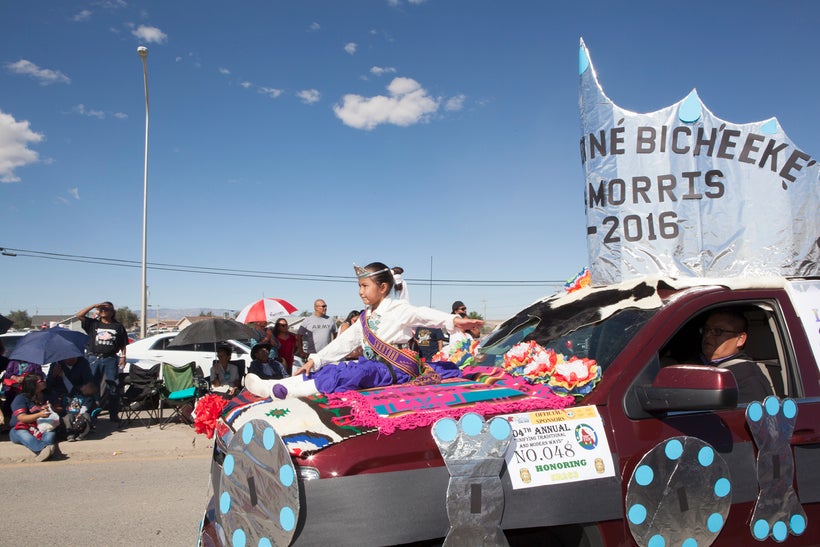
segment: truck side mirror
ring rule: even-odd
[[[738,388],[734,375],[728,370],[706,365],[683,364],[665,367],[660,370],[650,386],[637,386],[636,394],[643,410],[652,413],[675,411],[708,410],[736,408],[738,399]]]

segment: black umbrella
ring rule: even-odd
[[[211,343],[225,341],[231,339],[240,339],[257,338],[258,334],[255,330],[244,324],[231,319],[213,318],[209,318],[193,323],[181,331],[173,339],[169,346],[176,346],[197,343]]]
[[[0,334],[7,332],[9,328],[13,325],[13,321],[2,315],[0,315]]]

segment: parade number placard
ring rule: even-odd
[[[614,476],[615,470],[602,421],[595,405],[558,410],[547,410],[503,416],[510,422],[513,432],[513,439],[506,455],[508,470],[513,488],[517,489],[579,481]]]

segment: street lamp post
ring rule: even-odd
[[[147,179],[148,157],[149,113],[149,98],[148,87],[147,64],[148,48],[143,46],[138,46],[137,52],[142,61],[144,74],[145,104],[146,109],[145,120],[144,168],[143,222],[142,239],[141,289],[141,307],[140,330],[140,337],[144,339],[146,335],[147,319],[147,279],[146,275],[147,255],[147,198],[148,186]]]

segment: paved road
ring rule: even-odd
[[[197,532],[208,492],[208,479],[212,442],[184,424],[172,424],[164,430],[136,426],[117,431],[109,427],[106,418],[101,417],[96,437],[73,443],[59,443],[66,459],[37,463],[26,449],[9,441],[7,433],[0,437],[0,481],[5,487],[2,514],[3,544],[27,545],[101,545],[190,546],[195,544]]]

